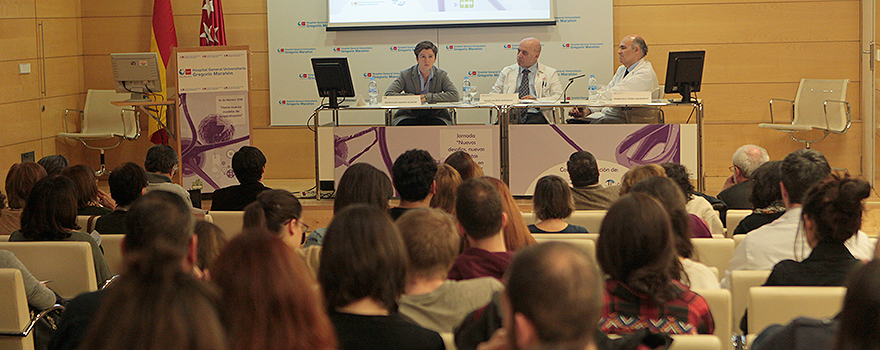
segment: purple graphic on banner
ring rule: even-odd
[[[184,177],[194,176],[199,176],[215,189],[221,188],[203,169],[206,163],[205,152],[237,143],[243,141],[248,140],[250,136],[245,136],[235,139],[231,139],[232,134],[226,135],[232,125],[222,118],[218,117],[213,119],[209,117],[200,122],[198,130],[196,128],[187,105],[187,94],[179,94],[180,104],[191,132],[192,138],[181,137],[182,171]],[[198,139],[201,137],[206,139],[204,144]],[[213,131],[217,133],[211,136]],[[209,119],[212,121],[206,123]]]
[[[567,135],[557,126],[557,125],[554,124],[550,125],[552,129],[570,145],[577,151],[583,151],[583,149],[579,146]]]
[[[626,137],[618,146],[615,153],[618,164],[631,168],[636,166],[654,163],[680,163],[680,144],[679,125],[665,124],[652,124],[644,127]],[[661,147],[658,154],[656,147]]]
[[[335,168],[339,168],[343,165],[347,167],[354,163],[359,158],[377,144],[379,145],[380,153],[385,164],[387,172],[391,174],[392,161],[388,150],[385,131],[385,127],[372,127],[351,135],[345,136],[334,135]],[[357,154],[349,158],[349,151],[347,141],[366,136],[371,133],[374,133],[374,140]]]

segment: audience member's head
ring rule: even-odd
[[[244,208],[243,229],[262,229],[277,235],[292,248],[296,248],[302,245],[305,236],[304,232],[305,226],[301,219],[302,213],[302,205],[291,193],[285,190],[266,190],[259,194],[256,200]]]
[[[780,175],[781,161],[768,161],[763,164],[754,171],[752,175],[754,182],[752,191],[749,200],[756,209],[769,207],[775,203],[782,204],[782,198],[781,191],[779,186],[781,179]]]
[[[739,170],[737,174],[738,175],[745,179],[752,179],[755,170],[770,159],[766,150],[762,147],[748,144],[738,148],[733,155],[732,162],[734,167]]]
[[[815,247],[818,243],[843,243],[856,234],[861,227],[864,208],[863,200],[870,196],[871,186],[866,181],[846,176],[842,177],[833,174],[808,190],[804,198],[802,215],[806,239],[811,247]]]
[[[46,170],[47,175],[59,175],[68,165],[68,161],[64,156],[60,155],[51,155],[40,158],[37,162],[40,165]]]
[[[597,161],[593,155],[587,151],[579,151],[571,154],[567,163],[567,170],[573,186],[580,187],[590,186],[599,183],[599,173]]]
[[[97,205],[99,191],[97,185],[97,180],[95,176],[95,173],[92,168],[86,165],[81,164],[70,166],[61,171],[61,176],[67,177],[73,181],[76,187],[77,195],[77,208],[80,209],[91,206]]]
[[[367,204],[387,212],[389,205],[389,201],[393,194],[392,182],[385,173],[371,165],[366,163],[357,163],[350,166],[343,174],[337,185],[333,207],[334,214],[338,212],[342,209],[351,204]]]
[[[674,297],[668,288],[672,281],[679,278],[681,268],[674,249],[674,242],[671,225],[667,213],[659,202],[647,194],[639,193],[632,193],[621,198],[610,207],[602,222],[597,247],[597,259],[602,269],[613,280],[617,280],[626,285],[634,292],[647,296],[659,306]]]
[[[445,279],[450,268],[458,255],[460,247],[460,237],[458,233],[452,216],[438,209],[428,208],[418,208],[405,212],[396,222],[397,226],[404,241],[409,258],[408,274],[411,278],[421,278],[429,280],[436,279]]]
[[[437,164],[428,151],[416,149],[412,149],[405,152],[398,157],[393,164],[392,169],[392,179],[394,187],[400,196],[401,201],[416,202],[424,200],[431,194],[437,169]]]
[[[399,232],[386,212],[371,206],[356,204],[347,207],[336,213],[325,235],[321,253],[318,280],[323,291],[328,310],[335,310],[363,300],[368,300],[379,305],[388,312],[397,312],[397,300],[403,292],[406,280],[407,254]]]
[[[450,165],[457,170],[463,181],[472,178],[485,176],[483,170],[473,159],[467,152],[461,151],[456,151],[449,155],[443,162]]]
[[[648,195],[659,201],[669,216],[675,240],[675,246],[678,256],[686,258],[693,258],[694,252],[694,247],[691,241],[691,235],[689,226],[690,216],[686,209],[686,205],[684,197],[678,185],[668,178],[656,177],[649,177],[639,182],[631,188],[630,193],[643,193]]]
[[[71,231],[79,228],[76,221],[77,210],[76,203],[77,198],[75,185],[70,179],[56,175],[49,177],[45,177],[35,184],[30,192],[21,216],[21,232],[28,240],[49,241],[62,240],[71,236]]]
[[[664,163],[662,166],[667,177],[671,179],[680,187],[681,191],[685,197],[686,201],[690,201],[693,197],[694,187],[690,180],[687,169],[684,165],[675,163]]]
[[[212,279],[221,290],[220,314],[227,331],[230,348],[244,350],[337,349],[332,326],[322,306],[321,299],[313,286],[314,282],[302,259],[273,233],[256,227],[232,239],[219,256],[212,271]]]
[[[500,196],[504,215],[507,218],[503,228],[503,235],[507,251],[513,252],[523,248],[537,243],[531,234],[519,208],[514,199],[507,185],[499,179],[491,177],[482,177],[494,186]]]
[[[595,341],[594,337],[601,314],[603,299],[602,276],[593,260],[584,250],[568,243],[558,242],[548,242],[522,250],[514,258],[505,276],[505,302],[507,306],[505,316],[505,324],[508,328],[509,343],[513,349],[585,349]],[[534,337],[523,337],[521,330],[525,330]]]
[[[854,271],[847,283],[847,290],[842,309],[836,318],[841,322],[837,333],[835,350],[851,350],[880,349],[880,332],[876,332],[880,327],[880,260],[875,259]]]
[[[197,267],[201,270],[210,270],[214,262],[227,242],[225,234],[221,228],[214,224],[203,220],[200,220],[195,223],[194,232],[198,239],[197,256]]]
[[[495,186],[486,178],[467,179],[459,186],[456,196],[456,218],[464,230],[466,235],[477,240],[490,237],[500,233],[505,221],[504,217],[502,200]]]
[[[628,193],[631,187],[643,179],[654,176],[666,177],[666,172],[660,165],[654,164],[646,164],[631,169],[626,172],[621,179],[620,192],[620,196]]]
[[[197,238],[194,238],[194,221],[189,207],[180,196],[170,192],[162,191],[151,191],[135,200],[125,216],[125,224],[128,232],[124,238],[123,255],[127,274],[149,275],[157,273],[161,274],[166,269],[188,271],[195,264],[197,257]]]
[[[38,164],[33,162],[26,162],[24,163],[17,163],[11,166],[7,174],[5,186],[8,204],[9,208],[14,209],[20,209],[24,207],[30,192],[35,183],[46,176],[47,174],[44,168]]]
[[[266,162],[266,158],[258,148],[250,146],[243,146],[232,156],[232,168],[235,175],[239,182],[243,184],[259,182],[262,179]]]
[[[174,167],[178,164],[178,159],[177,154],[171,146],[159,144],[161,145],[155,145],[149,148],[145,157],[144,168],[147,172],[163,174],[170,174],[174,171]]]
[[[454,214],[455,200],[455,193],[462,180],[456,169],[447,164],[443,163],[438,165],[438,169],[434,179],[435,183],[435,193],[432,197],[430,204],[431,207],[441,209],[450,214]]]
[[[792,205],[801,204],[805,194],[809,188],[823,179],[830,174],[831,169],[826,159],[820,152],[809,149],[802,149],[793,152],[786,156],[782,162],[780,169],[781,182],[783,186],[783,199],[787,199],[786,205]]]
[[[111,197],[115,200],[118,206],[128,206],[142,195],[146,186],[148,185],[145,172],[139,165],[131,162],[127,162],[112,171],[108,178],[108,182],[111,193]]]
[[[535,215],[539,220],[557,219],[564,219],[569,217],[572,213],[574,209],[574,204],[568,184],[561,177],[554,175],[548,175],[539,179],[534,190],[533,203],[533,211]]]

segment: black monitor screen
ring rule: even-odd
[[[330,105],[336,105],[335,97],[354,97],[355,93],[347,60],[345,57],[332,57],[328,58],[311,58],[313,70],[318,91],[320,97],[331,97]]]
[[[669,54],[664,93],[678,93],[682,94],[683,102],[690,102],[690,92],[699,92],[701,88],[702,75],[704,63],[705,51],[687,51],[683,52],[670,52]]]

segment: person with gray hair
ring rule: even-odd
[[[177,152],[171,147],[167,145],[154,145],[148,149],[144,164],[148,184],[146,188],[147,192],[158,190],[167,191],[179,195],[187,203],[189,207],[192,207],[191,197],[187,191],[181,186],[173,182],[171,178],[178,164],[178,159]]]
[[[769,160],[769,155],[764,147],[748,144],[738,148],[733,155],[732,160],[733,164],[730,168],[733,174],[727,178],[721,192],[718,194],[718,198],[727,204],[729,209],[752,209],[752,205],[749,200],[754,184],[752,178],[755,171],[763,164]]]

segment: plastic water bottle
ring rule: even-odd
[[[377,105],[378,103],[378,87],[374,77],[370,77],[369,88],[369,105]]]
[[[464,80],[462,84],[462,91],[461,102],[464,104],[469,104],[471,101],[469,93],[469,91],[471,87],[471,83],[468,76],[465,76]]]
[[[589,97],[589,101],[592,102],[597,102],[598,100],[597,79],[596,81],[595,75],[591,74],[588,83]]]

